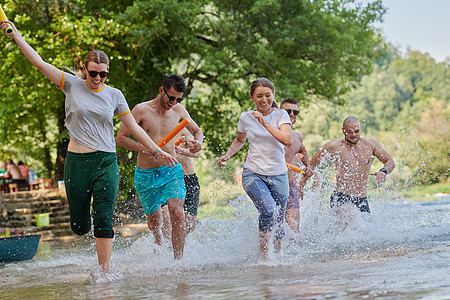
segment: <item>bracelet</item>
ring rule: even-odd
[[[387,175],[388,173],[386,169],[384,168],[383,168],[378,171],[383,172]]]
[[[159,148],[158,148],[151,154],[154,156],[156,156],[158,154],[159,150]]]

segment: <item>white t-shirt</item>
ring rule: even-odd
[[[238,132],[246,133],[246,137],[249,142],[249,149],[247,158],[244,164],[244,167],[255,173],[268,176],[280,175],[287,172],[284,145],[277,140],[268,132],[266,128],[259,123],[253,116],[252,111],[242,112],[239,120],[238,127]],[[266,122],[279,129],[283,123],[291,125],[291,121],[286,111],[274,108],[272,113],[264,117]]]
[[[123,115],[129,112],[129,108],[125,98],[121,91],[115,88],[105,85],[99,90],[94,91],[88,88],[84,80],[67,72],[63,72],[63,79],[61,89],[66,94],[65,109],[66,116],[65,121],[65,125],[71,138],[80,144],[95,150],[107,152],[116,152],[116,147],[114,133],[113,115]]]

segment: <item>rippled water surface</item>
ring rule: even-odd
[[[251,202],[243,194],[230,204],[235,208],[234,218],[226,220],[207,219],[201,222],[194,233],[187,237],[184,259],[174,262],[170,249],[154,245],[152,237],[147,233],[128,240],[116,239],[112,259],[113,282],[108,283],[91,283],[91,274],[95,274],[97,261],[93,239],[89,237],[81,237],[73,244],[43,243],[34,260],[18,263],[0,264],[0,299],[13,299],[83,298],[92,299],[229,299],[233,298],[260,299],[328,299],[332,298],[437,299],[450,299],[450,197],[445,195],[433,201],[384,200],[370,199],[371,215],[351,211],[351,224],[343,230],[326,201],[318,201],[316,196],[306,194],[301,209],[301,234],[297,236],[288,230],[283,242],[282,254],[273,255],[269,262],[260,262],[256,254],[258,250],[257,213]]]

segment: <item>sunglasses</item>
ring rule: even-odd
[[[97,75],[100,75],[101,78],[106,78],[108,76],[109,72],[105,71],[98,72],[96,71],[90,71],[87,69],[89,76],[93,78],[97,77]]]
[[[299,110],[297,110],[285,109],[289,116],[291,113],[292,112],[296,117],[299,113]]]
[[[168,95],[166,90],[165,89],[164,87],[163,89],[169,100],[171,102],[176,100],[178,104],[179,103],[181,102],[185,99],[183,98],[185,97],[177,98],[173,96]]]

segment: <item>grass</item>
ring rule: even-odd
[[[422,186],[418,186],[405,190],[399,192],[399,196],[401,197],[413,199],[418,201],[423,200],[428,200],[436,198],[437,197],[433,196],[439,193],[444,194],[450,194],[450,183],[439,183],[441,184],[426,185]]]
[[[221,180],[216,180],[206,185],[201,187],[200,198],[200,205],[198,213],[199,213],[198,217],[200,220],[209,217],[213,216],[220,219],[226,219],[233,218],[234,213],[236,209],[228,205],[231,201],[235,199],[240,195],[244,194],[244,192],[241,185],[234,184]]]

